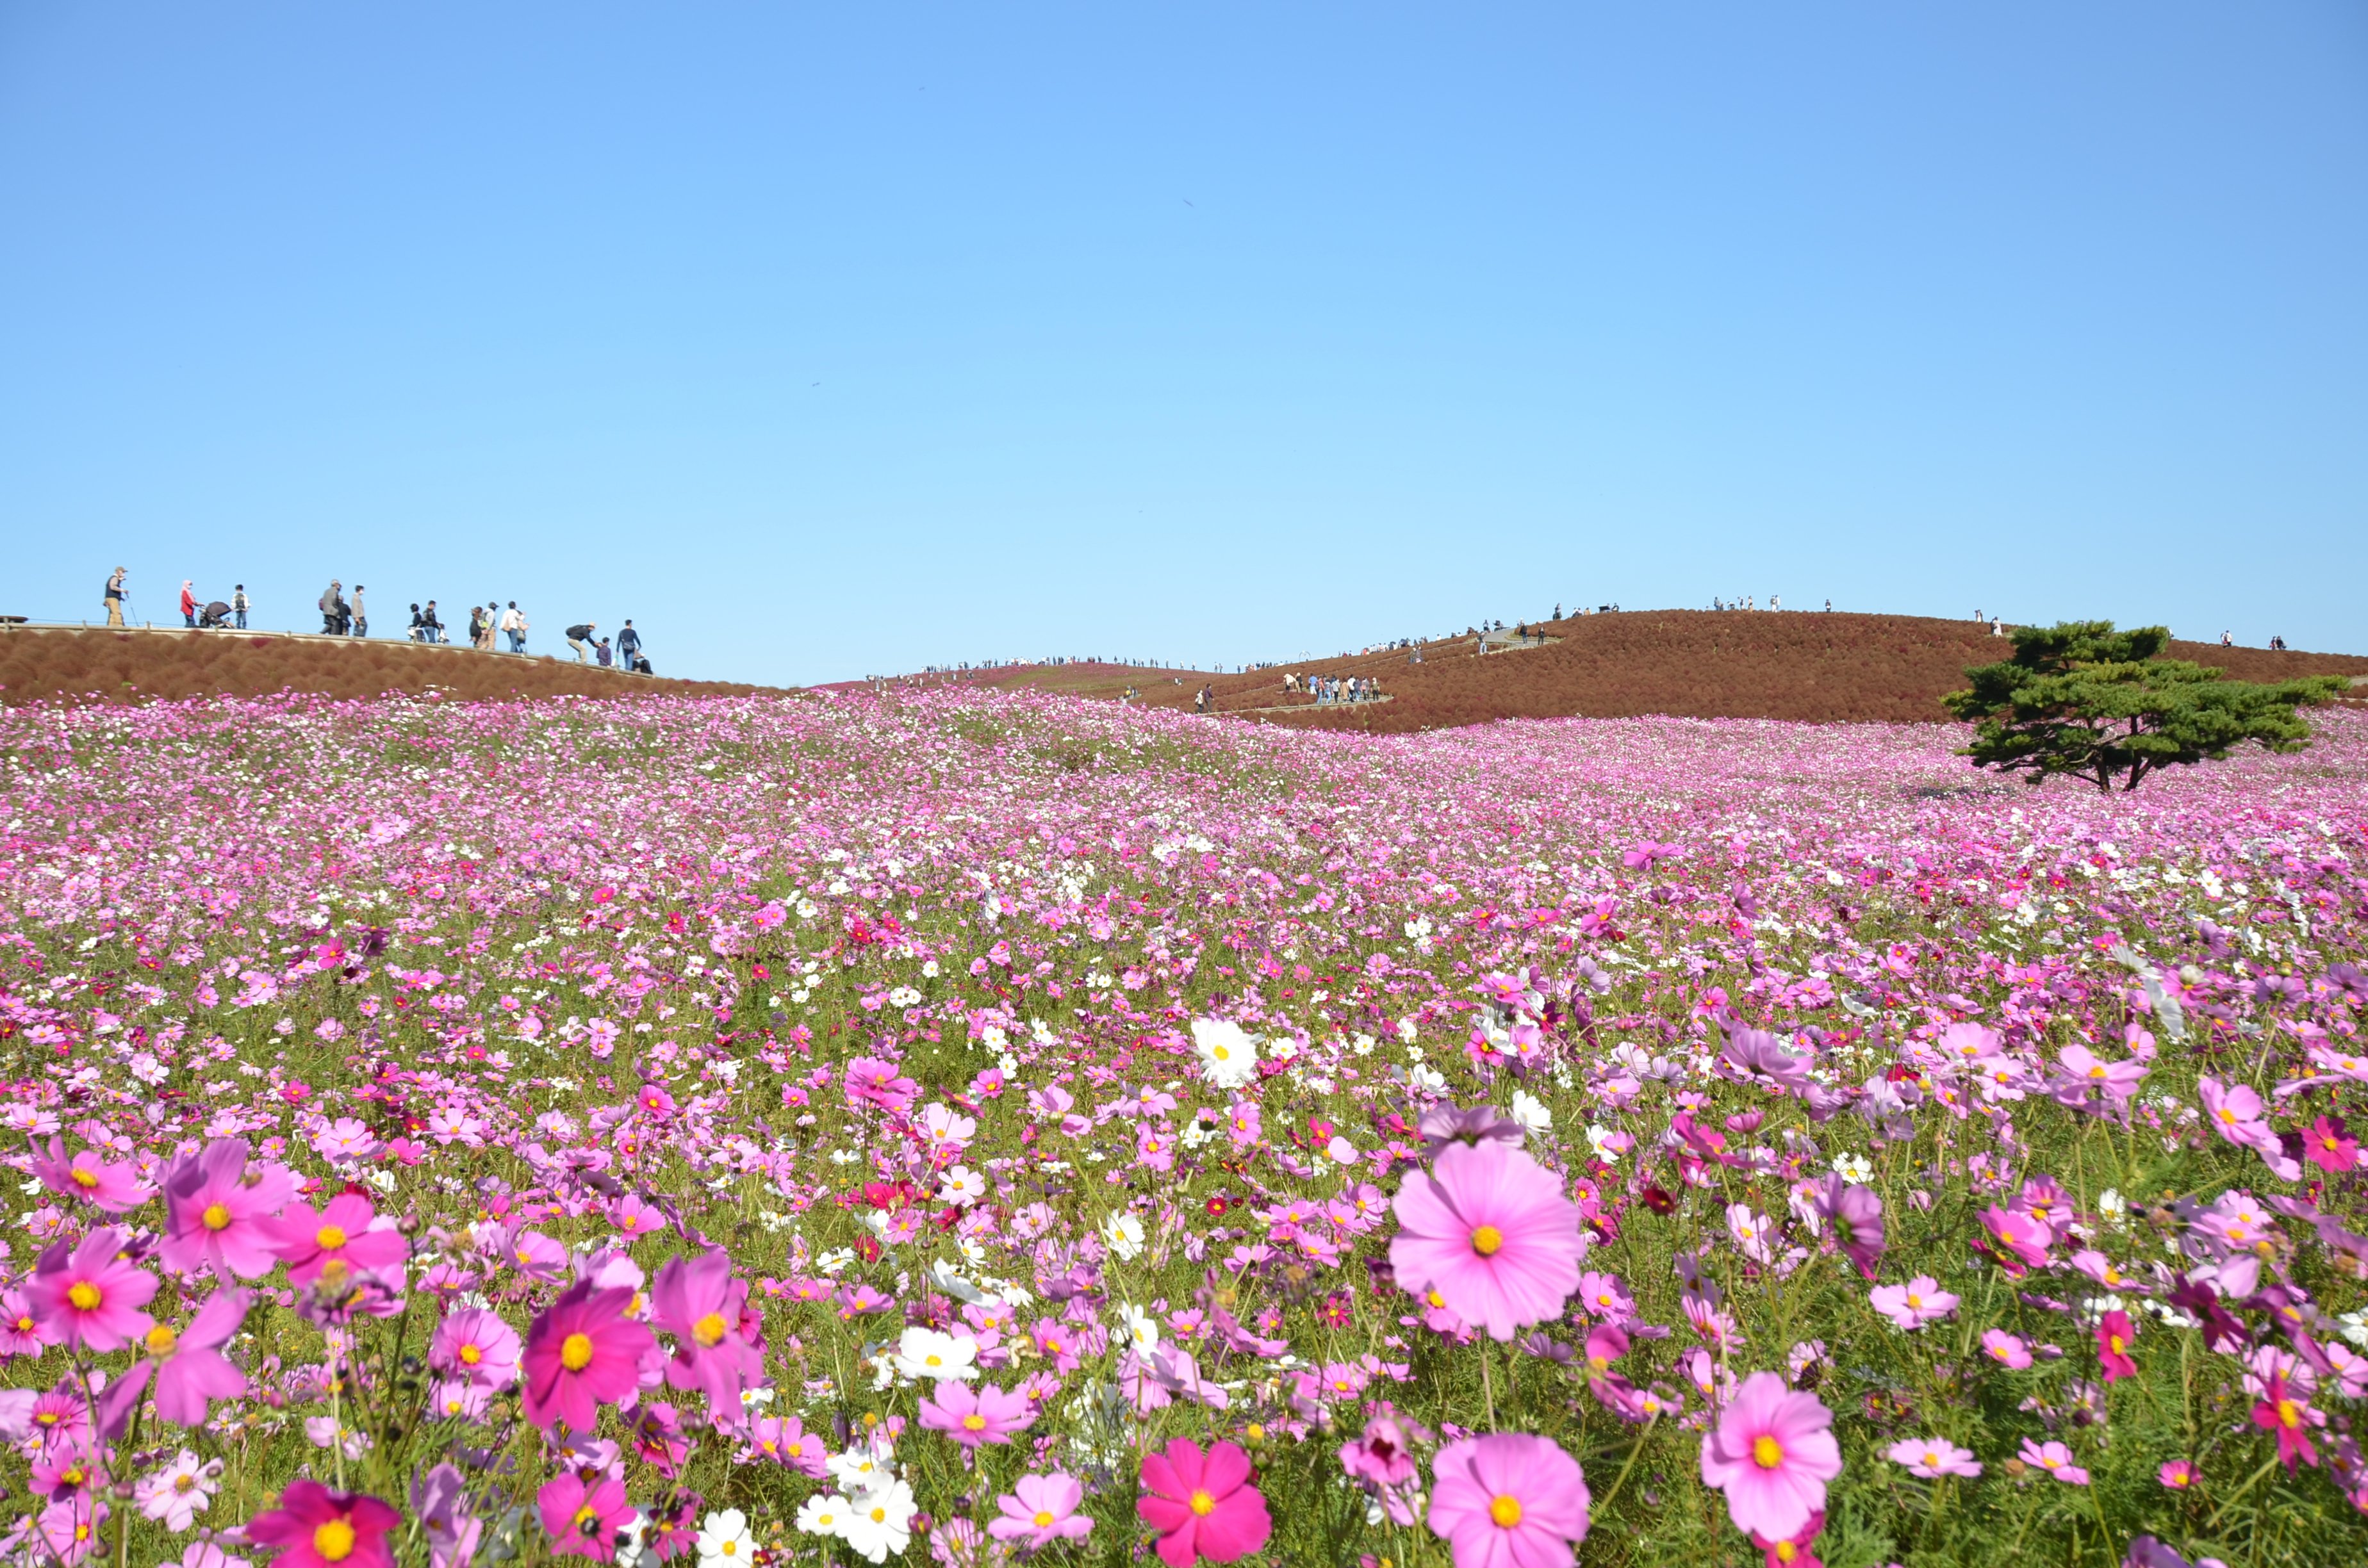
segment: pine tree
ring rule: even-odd
[[[2055,773],[2089,780],[2107,792],[2122,778],[2125,791],[2159,768],[2225,759],[2234,746],[2251,740],[2276,753],[2305,748],[2311,732],[2296,710],[2328,701],[2347,684],[2338,676],[2305,676],[2272,684],[2229,680],[2222,670],[2158,656],[2170,636],[2159,626],[2118,632],[2111,621],[2085,621],[2017,630],[2010,660],[1966,670],[1972,687],[1943,698],[1952,714],[1975,724],[1975,741],[1962,752],[1978,766],[2029,773],[2034,784]]]

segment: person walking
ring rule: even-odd
[[[243,585],[235,585],[231,603],[236,629],[246,630],[248,626],[247,619],[250,603]]]
[[[474,648],[483,646],[484,610],[473,603],[470,607],[467,627],[467,642],[469,646]]]
[[[500,629],[508,640],[510,653],[524,653],[527,619],[515,602],[510,600],[500,619]]]
[[[408,625],[408,639],[416,643],[423,642],[425,639],[423,634],[424,621],[420,605],[415,601],[410,606],[410,614]]]
[[[597,623],[587,621],[565,628],[564,638],[575,653],[579,664],[585,663],[588,650],[587,645],[592,640],[597,628]]]
[[[341,582],[334,579],[318,601],[318,607],[324,620],[323,635],[336,635],[341,630],[341,617],[344,611]]]
[[[425,605],[422,627],[422,642],[432,645],[441,642],[443,628],[438,616],[437,602],[432,598]]]
[[[121,629],[125,624],[124,613],[126,569],[119,565],[108,579],[103,590],[103,604],[106,615],[106,624],[111,628]]]
[[[358,583],[351,595],[349,608],[352,635],[366,638],[368,634],[368,623],[364,597],[364,585]]]
[[[630,671],[639,669],[642,639],[629,618],[616,638],[617,652],[622,660],[623,667]]]
[[[184,580],[180,589],[179,602],[186,627],[195,629],[197,625],[197,601],[193,592],[193,580]]]

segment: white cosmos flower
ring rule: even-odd
[[[833,1494],[817,1494],[808,1497],[801,1506],[795,1519],[795,1526],[801,1532],[836,1539],[843,1534],[846,1520],[853,1508],[845,1497]]]
[[[917,1507],[909,1485],[899,1479],[854,1502],[840,1533],[850,1549],[875,1563],[883,1563],[892,1553],[902,1553],[909,1543],[911,1523]]]
[[[749,1568],[757,1542],[744,1512],[734,1507],[707,1514],[702,1519],[698,1543],[700,1568]]]
[[[1145,1237],[1145,1232],[1141,1221],[1131,1213],[1117,1212],[1105,1221],[1101,1228],[1101,1233],[1107,1244],[1121,1261],[1131,1261],[1142,1252]]]
[[[1550,1131],[1552,1125],[1552,1115],[1543,1103],[1525,1090],[1515,1090],[1510,1102],[1510,1118],[1531,1132],[1542,1134]]]
[[[1158,1348],[1161,1337],[1160,1325],[1156,1318],[1140,1306],[1131,1302],[1121,1304],[1119,1309],[1121,1331],[1137,1355],[1148,1357]]]
[[[1195,1019],[1190,1028],[1205,1081],[1219,1088],[1237,1088],[1255,1079],[1258,1060],[1256,1041],[1236,1024],[1228,1020]]]
[[[983,1176],[965,1166],[956,1165],[943,1175],[938,1197],[940,1201],[958,1206],[969,1207],[985,1195],[986,1186]]]
[[[903,1331],[894,1356],[895,1369],[906,1378],[934,1381],[941,1380],[970,1381],[976,1376],[975,1359],[978,1345],[973,1336],[950,1335],[913,1325]]]

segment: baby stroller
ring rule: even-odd
[[[231,607],[223,601],[216,600],[207,604],[199,613],[198,624],[200,629],[224,629],[229,625],[232,614]]]

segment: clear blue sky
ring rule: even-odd
[[[327,577],[367,581],[381,629],[412,599],[518,598],[548,649],[569,620],[636,619],[664,672],[798,681],[1047,651],[1238,662],[1615,599],[1633,608],[1779,592],[1788,606],[2169,622],[2180,633],[2368,652],[2368,9],[2357,4],[1543,6],[95,4],[6,0],[0,12],[0,611],[78,619],[120,562],[143,613],[162,615],[185,575],[210,597],[246,582],[263,624],[302,626]]]

